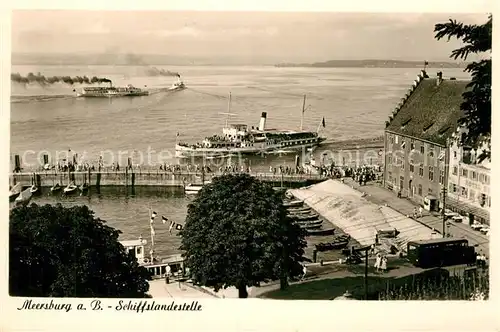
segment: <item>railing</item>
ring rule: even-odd
[[[102,175],[122,175],[124,176],[133,173],[137,175],[156,176],[165,176],[163,175],[171,176],[173,175],[177,177],[184,177],[188,178],[193,177],[199,177],[200,179],[203,177],[208,180],[213,177],[225,174],[233,174],[244,173],[242,172],[212,172],[208,173],[196,172],[185,172],[157,170],[153,171],[149,170],[145,171],[137,170],[133,171],[126,171],[124,170],[116,171],[101,170],[100,172],[96,171],[76,171],[70,173],[72,176],[84,176],[90,174],[94,175],[98,173]],[[316,174],[284,174],[274,173],[250,172],[249,174],[263,181],[276,182],[282,181],[291,182],[298,182],[312,180],[323,180],[328,178],[328,176]],[[31,176],[34,174],[58,177],[61,176],[66,177],[69,173],[60,171],[50,170],[43,170],[45,171],[31,172],[11,173],[9,177],[24,177]]]

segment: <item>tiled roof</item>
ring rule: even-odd
[[[386,128],[386,130],[426,140],[444,145],[446,143],[446,139],[451,137],[456,130],[458,125],[458,121],[462,116],[464,112],[459,109],[462,102],[462,94],[466,89],[468,81],[448,80],[444,79],[438,87],[437,84],[437,79],[423,79],[409,96],[400,109],[393,117]]]

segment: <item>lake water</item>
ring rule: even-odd
[[[46,76],[95,76],[110,78],[116,86],[131,85],[152,90],[152,95],[142,97],[109,99],[76,98],[73,89],[81,89],[80,85],[69,86],[59,83],[49,86],[12,84],[11,119],[11,154],[20,154],[26,163],[35,163],[40,153],[49,154],[52,160],[56,159],[56,152],[70,149],[88,161],[95,162],[102,154],[108,163],[119,161],[122,166],[127,157],[132,157],[135,162],[141,154],[151,165],[160,162],[176,163],[172,157],[177,133],[182,141],[193,142],[221,132],[227,116],[219,113],[228,111],[228,94],[232,95],[230,122],[243,123],[257,126],[262,112],[267,112],[267,127],[298,129],[300,125],[303,94],[307,95],[304,129],[316,130],[324,116],[326,124],[321,133],[331,140],[378,137],[383,134],[384,123],[419,72],[418,68],[403,69],[359,68],[303,68],[186,66],[162,68],[181,74],[189,89],[174,93],[162,91],[176,81],[174,76],[148,76],[148,68],[139,66],[92,66],[88,67],[66,66],[13,66],[12,72],[26,76],[30,72],[39,72]],[[176,189],[138,190],[133,197],[115,189],[103,189],[100,195],[92,194],[88,197],[74,197],[63,199],[44,195],[33,200],[40,203],[86,204],[110,225],[122,230],[122,239],[133,239],[142,234],[146,239],[149,234],[148,208],[153,208],[160,214],[180,222],[184,221],[189,199]],[[157,250],[163,255],[175,252],[180,242],[178,237],[168,234],[168,225],[157,225]],[[252,160],[252,167],[263,168],[292,161],[291,157],[277,156]],[[469,76],[460,69],[445,69],[444,76],[465,79]],[[434,76],[438,69],[429,69],[429,75]]]

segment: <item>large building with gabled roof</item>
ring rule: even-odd
[[[449,151],[450,141],[458,126],[458,121],[464,113],[459,109],[462,102],[462,94],[465,90],[468,82],[451,79],[443,79],[441,72],[431,79],[423,69],[417,77],[406,94],[394,110],[386,123],[384,138],[385,151],[384,174],[384,186],[422,205],[429,210],[438,210],[442,202],[442,189],[447,188]]]

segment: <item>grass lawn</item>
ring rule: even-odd
[[[272,299],[291,300],[329,300],[342,295],[343,295],[347,289],[357,299],[363,299],[364,293],[364,276],[357,276],[353,277],[347,277],[341,278],[325,279],[290,285],[285,291],[277,290],[271,291],[263,294],[259,297]],[[389,279],[382,277],[368,277],[369,290],[371,285],[385,283]]]

